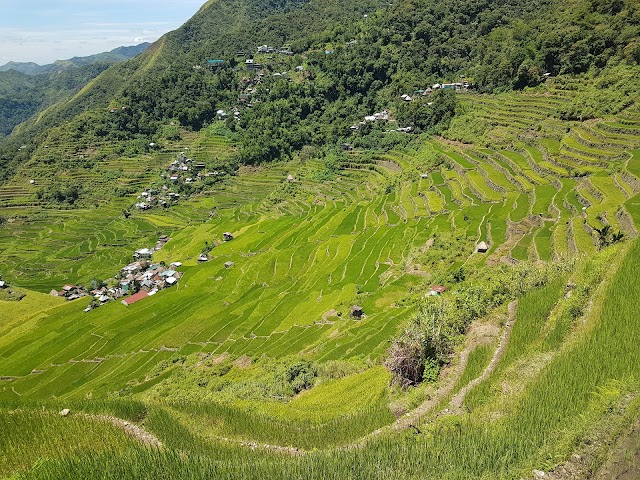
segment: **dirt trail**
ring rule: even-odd
[[[162,442],[154,435],[135,424],[120,418],[106,415],[97,415],[85,414],[84,416],[89,419],[111,423],[113,425],[123,430],[140,442],[150,446],[159,448],[163,447]]]
[[[469,331],[467,344],[459,355],[459,361],[455,364],[444,369],[441,375],[444,380],[443,384],[418,407],[402,416],[392,424],[376,430],[357,443],[390,430],[403,430],[419,423],[421,417],[430,412],[445,398],[450,394],[466,368],[470,353],[479,346],[490,344],[498,337],[499,331],[496,326],[484,324],[474,324]],[[487,376],[495,369],[505,350],[509,340],[517,303],[513,302],[508,306],[509,316],[501,342],[483,376]],[[480,377],[474,381],[478,383],[484,378]],[[463,402],[469,387],[461,398]]]
[[[479,346],[492,343],[500,334],[497,326],[485,323],[477,323],[472,325],[467,337],[467,343],[458,356],[458,362],[442,370],[441,377],[444,383],[438,388],[419,406],[401,417],[391,424],[374,431],[353,443],[341,448],[345,449],[362,446],[366,440],[385,432],[403,430],[419,423],[421,417],[436,408],[452,391],[467,366],[470,353]],[[480,377],[473,380],[451,399],[451,408],[460,408],[468,391],[487,377],[495,370],[507,347],[515,317],[517,302],[513,301],[508,306],[508,319],[502,334],[501,341],[489,364]],[[98,421],[108,422],[124,431],[142,443],[153,447],[162,448],[163,444],[156,436],[135,424],[120,418],[111,416],[84,414],[86,418]],[[305,455],[305,451],[297,448],[265,444],[222,437],[216,437],[222,441],[232,443],[245,447],[255,449],[259,448],[292,455]]]
[[[512,328],[515,322],[517,306],[517,301],[513,301],[508,306],[508,317],[500,343],[493,355],[489,364],[480,376],[472,380],[466,385],[451,399],[450,408],[453,412],[459,412],[469,391],[477,385],[488,378],[495,369],[503,356],[509,343]]]

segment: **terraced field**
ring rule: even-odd
[[[14,183],[5,187],[1,215],[8,220],[0,228],[0,264],[4,279],[29,291],[19,304],[0,301],[0,400],[7,405],[34,400],[60,402],[131,397],[154,407],[148,424],[158,431],[193,435],[203,424],[208,438],[234,442],[258,441],[309,449],[349,444],[395,421],[389,405],[388,373],[379,365],[395,332],[418,310],[429,282],[487,265],[583,257],[598,250],[596,230],[606,224],[630,237],[636,236],[640,218],[640,111],[627,111],[617,117],[584,122],[560,122],[556,113],[572,94],[550,88],[545,92],[498,96],[462,95],[462,102],[473,107],[490,127],[488,145],[461,144],[442,138],[419,139],[402,151],[344,154],[338,171],[328,171],[321,160],[280,162],[267,167],[245,168],[205,192],[168,209],[122,215],[135,199],[135,194],[109,200],[96,209],[41,210],[35,199],[35,190],[48,182],[43,176],[30,185],[31,166],[26,166]],[[137,248],[153,246],[161,234],[172,238],[153,258],[158,261],[181,262],[184,275],[177,286],[128,307],[115,301],[85,314],[88,299],[67,302],[43,295],[52,288],[113,276]],[[243,378],[267,374],[272,363],[293,358],[311,359],[321,365],[357,364],[359,368],[322,384],[286,403],[275,395],[259,408],[243,396]],[[188,149],[196,160],[225,162],[233,155],[233,144],[210,130],[197,134],[185,134],[181,143],[131,159],[104,161],[92,172],[115,171],[119,184],[142,188],[153,182],[176,153]],[[186,360],[189,374],[230,364],[234,401],[217,402],[230,387],[223,379],[215,388],[194,381],[191,388],[211,388],[211,405],[194,402],[171,389]],[[482,384],[468,396],[469,409],[481,411],[490,394]],[[560,323],[539,334],[544,342],[561,341],[571,327]],[[515,330],[516,347],[507,350],[506,365],[516,361],[517,342],[527,343],[531,331]],[[560,300],[560,287],[551,285],[550,305],[541,307],[540,319]],[[91,175],[69,170],[59,175],[96,183]],[[206,263],[196,261],[206,242],[215,245]],[[350,316],[352,305],[362,306],[366,316],[360,320]],[[475,252],[480,241],[489,243],[487,253]],[[234,240],[222,243],[223,232],[233,232]],[[485,347],[478,356],[485,364],[489,353]],[[517,322],[528,323],[525,306]],[[335,399],[347,398],[349,409]]]

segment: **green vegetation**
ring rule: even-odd
[[[524,478],[581,456],[592,473],[602,463],[609,445],[640,411],[636,332],[640,328],[635,279],[640,273],[640,129],[637,6],[631,2],[513,0],[500,4],[467,0],[451,5],[403,0],[391,7],[376,0],[349,2],[227,0],[207,3],[188,24],[164,37],[140,57],[107,69],[74,94],[17,127],[0,145],[0,386],[0,476],[23,478],[424,478]],[[129,305],[100,301],[101,288],[119,290],[135,251],[154,248],[151,261],[179,270],[180,282]],[[66,284],[87,286],[94,296],[68,301],[56,293]],[[469,88],[425,90],[428,85],[457,81],[462,75]],[[263,44],[287,50],[255,53]],[[225,60],[219,67],[207,66],[211,57]]]

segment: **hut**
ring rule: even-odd
[[[430,290],[429,295],[432,296],[438,296],[446,292],[447,288],[447,287],[440,285],[434,285],[430,287]]]
[[[488,251],[489,247],[487,243],[483,241],[477,245],[476,250],[479,253],[485,253]]]
[[[363,318],[364,314],[364,312],[363,307],[359,306],[356,305],[351,308],[351,315],[353,318],[357,318],[359,319]]]
[[[207,262],[209,259],[208,255],[203,253],[199,255],[197,260],[199,261],[197,262]]]
[[[228,269],[229,268],[233,267],[234,265],[234,263],[230,261],[229,261],[224,264],[224,267]]]
[[[229,232],[225,232],[224,234],[223,232],[223,237],[225,242],[230,241],[234,239],[233,234]]]

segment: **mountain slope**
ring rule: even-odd
[[[576,73],[607,66],[607,59],[634,65],[638,60],[638,9],[634,2],[621,2],[610,8],[593,1],[574,0],[570,9],[554,0],[487,2],[468,1],[456,2],[451,9],[431,2],[414,3],[404,0],[391,6],[372,0],[348,4],[318,1],[267,3],[232,0],[208,3],[185,25],[157,42],[147,53],[123,65],[112,68],[69,101],[62,102],[16,131],[14,137],[4,142],[9,152],[24,144],[29,147],[16,156],[14,152],[3,170],[10,173],[35,150],[29,144],[47,129],[86,111],[104,108],[111,103],[131,106],[126,113],[127,119],[114,130],[103,115],[93,115],[94,130],[106,130],[106,139],[137,141],[142,135],[150,141],[166,121],[178,120],[183,126],[198,129],[213,120],[216,111],[235,108],[243,77],[229,69],[237,64],[237,51],[253,52],[259,44],[289,45],[294,52],[304,55],[294,61],[315,65],[313,83],[282,85],[279,89],[259,88],[260,104],[241,124],[241,161],[251,163],[264,162],[299,149],[306,144],[340,143],[352,122],[374,111],[389,107],[392,102],[401,110],[400,94],[417,90],[434,82],[451,81],[462,75],[475,81],[480,90],[519,88],[536,85],[545,80],[545,74]],[[226,60],[228,66],[215,75],[208,75],[206,69],[194,69],[213,57]],[[275,108],[283,113],[280,125],[266,128],[256,119],[268,117]],[[295,68],[293,59],[279,64],[278,68]],[[335,126],[330,129],[317,128],[330,123]]]
[[[0,138],[10,134],[15,126],[30,118],[37,112],[55,103],[63,101],[83,87],[90,81],[114,63],[121,62],[134,57],[145,51],[150,44],[145,43],[130,47],[120,47],[109,52],[85,57],[77,57],[67,60],[61,60],[49,65],[42,66],[31,63],[20,63],[10,62],[0,68]]]

